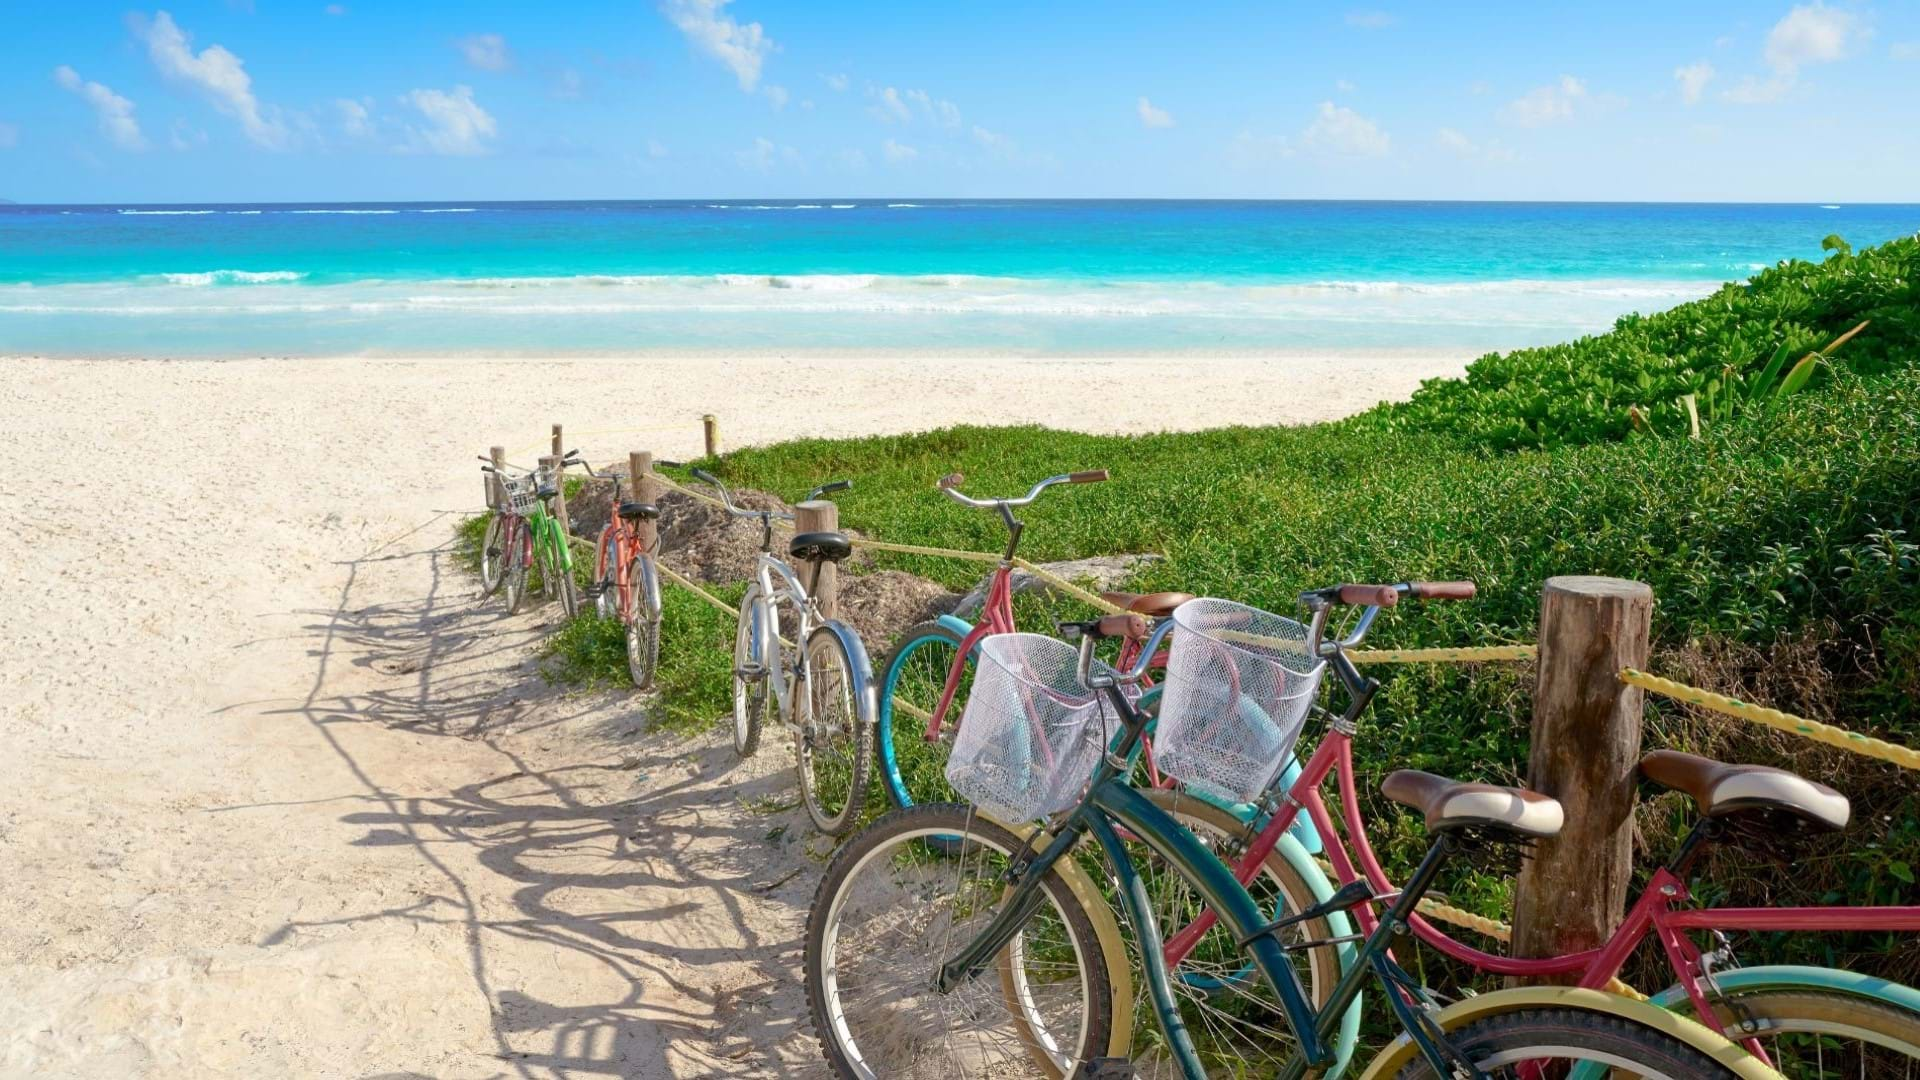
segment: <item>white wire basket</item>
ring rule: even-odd
[[[1233,802],[1253,801],[1280,773],[1299,734],[1326,665],[1308,653],[1308,629],[1299,622],[1230,601],[1203,598],[1188,601],[1173,612],[1175,623],[1153,743],[1154,758],[1159,768],[1195,790]]]
[[[1083,794],[1104,749],[1109,722],[1118,723],[1110,703],[1078,683],[1076,648],[1053,638],[1038,634],[1011,633],[990,636],[981,641],[973,683],[946,770],[947,780],[960,795],[990,815],[1010,824],[1036,820],[1073,806]]]
[[[530,475],[516,477],[501,475],[500,479],[508,500],[509,508],[512,512],[521,516],[530,515],[538,505],[538,498],[537,494],[540,483],[538,476]]]

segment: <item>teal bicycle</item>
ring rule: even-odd
[[[543,469],[513,473],[483,463],[482,471],[497,478],[503,495],[483,538],[481,556],[482,581],[488,592],[500,589],[509,613],[518,613],[526,597],[529,571],[538,565],[543,594],[561,602],[566,619],[578,615],[579,597],[574,575],[574,562],[564,529],[550,510],[551,501],[559,495],[560,474]],[[575,450],[562,457],[560,468],[583,464]]]

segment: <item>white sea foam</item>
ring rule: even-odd
[[[850,209],[857,208],[858,204],[830,204],[832,209]]]
[[[903,202],[899,203],[890,203],[886,204],[888,208],[919,208],[921,204]]]
[[[396,209],[298,209],[274,212],[301,215],[394,215],[401,212]]]
[[[167,284],[185,286],[203,286],[221,284],[245,285],[264,284],[283,284],[299,281],[306,276],[303,272],[287,270],[261,271],[248,271],[229,269],[221,269],[211,271],[179,273],[163,273],[156,276]]]
[[[451,213],[468,213],[477,212],[477,208],[423,208],[414,212],[426,214]]]
[[[139,216],[195,216],[216,214],[222,211],[200,209],[192,210],[187,209],[173,210],[120,209],[116,212],[122,215]]]

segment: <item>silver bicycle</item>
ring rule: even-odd
[[[733,732],[735,749],[743,758],[756,752],[770,700],[794,732],[796,762],[803,799],[816,828],[831,835],[843,834],[856,822],[866,799],[872,761],[876,700],[868,655],[857,633],[838,620],[824,618],[813,595],[821,565],[841,562],[852,553],[851,541],[840,532],[801,532],[789,539],[787,555],[814,568],[809,582],[772,550],[774,521],[793,521],[790,512],[741,508],[721,480],[696,468],[691,474],[718,490],[722,503],[733,517],[757,519],[762,526],[762,545],[754,578],[740,604],[733,661]],[[853,486],[846,480],[814,488],[807,501]]]

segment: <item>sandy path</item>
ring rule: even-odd
[[[0,360],[0,428],[8,439],[0,489],[19,535],[0,568],[0,994],[0,1076],[636,1077],[806,1074],[816,1059],[794,977],[815,864],[800,815],[766,808],[793,800],[781,754],[739,765],[717,740],[640,736],[643,701],[622,694],[565,695],[542,685],[531,654],[552,613],[508,617],[480,604],[445,552],[453,511],[479,501],[472,456],[488,443],[531,444],[555,418],[582,432],[673,423],[673,432],[579,438],[596,459],[648,443],[665,455],[696,451],[699,413],[719,412],[729,442],[926,428],[989,416],[1103,431],[1307,419],[1347,412],[1460,368],[1461,358],[1187,360],[1174,380],[1167,361],[992,361],[977,365],[877,360],[266,361],[184,362]],[[1155,389],[1130,399],[1099,389],[1138,377]],[[823,385],[839,405],[818,422],[805,414]]]

